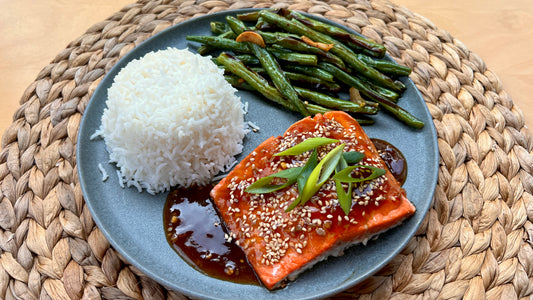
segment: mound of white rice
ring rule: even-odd
[[[120,184],[145,189],[150,193],[156,193],[168,190],[173,186],[189,187],[193,184],[203,185],[209,183],[213,176],[222,171],[226,171],[234,162],[234,156],[242,151],[242,140],[245,134],[242,106],[234,88],[224,80],[222,71],[207,57],[203,57],[187,50],[169,49],[149,53],[140,59],[131,61],[118,74],[108,92],[107,107],[103,113],[101,127],[98,133],[104,140],[110,155],[110,162],[115,163],[119,170]]]

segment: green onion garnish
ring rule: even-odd
[[[312,153],[304,166],[296,167],[283,170],[271,175],[261,178],[253,183],[244,190],[249,193],[260,194],[275,192],[296,183],[299,195],[287,208],[286,212],[290,211],[299,205],[304,205],[329,179],[333,179],[335,182],[339,204],[347,216],[351,210],[352,202],[352,192],[354,183],[372,180],[385,174],[386,170],[372,166],[362,165],[354,165],[361,161],[364,157],[364,153],[355,151],[343,152],[345,146],[344,142],[330,151],[318,162],[318,147],[340,142],[339,140],[321,137],[317,137],[307,139],[300,143],[279,153],[274,156],[288,156],[299,155],[312,150]],[[342,184],[348,184],[347,191]],[[353,177],[354,172],[360,177]]]

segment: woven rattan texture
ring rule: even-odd
[[[143,299],[184,298],[177,293],[167,290],[128,264],[109,244],[94,223],[84,202],[77,176],[75,152],[78,129],[84,110],[94,90],[108,70],[126,53],[155,33],[190,18],[222,10],[250,7],[287,7],[323,16],[348,26],[386,45],[391,56],[413,69],[412,78],[424,96],[437,128],[441,162],[434,203],[421,227],[405,249],[379,273],[339,296],[381,299],[410,297],[425,298],[460,298],[475,299],[492,298],[513,299],[529,297],[533,294],[533,196],[533,175],[532,137],[524,122],[522,114],[505,91],[496,75],[487,68],[483,60],[448,33],[421,16],[388,2],[355,0],[349,1],[237,1],[231,0],[183,1],[142,1],[128,6],[105,21],[97,23],[60,53],[37,77],[24,93],[12,124],[3,136],[0,158],[0,299]]]

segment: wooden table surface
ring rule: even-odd
[[[90,26],[105,19],[134,0],[72,0],[68,1],[56,0],[0,0],[0,35],[2,39],[0,46],[0,135],[12,123],[15,110],[19,107],[19,101],[24,91],[35,79],[38,73],[71,41],[82,35]],[[429,1],[425,0],[392,0],[397,4],[406,7],[413,12],[421,15],[432,21],[438,28],[446,30],[484,60],[488,67],[501,79],[504,88],[512,97],[515,104],[523,111],[527,124],[533,127],[533,108],[532,104],[533,86],[533,7],[530,0],[468,0]]]

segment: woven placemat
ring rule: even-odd
[[[482,59],[447,32],[438,28],[428,20],[390,2],[357,0],[349,1],[239,1],[231,0],[183,1],[143,1],[127,6],[104,21],[96,24],[66,48],[43,70],[25,92],[12,124],[3,135],[0,157],[0,299],[145,299],[184,298],[179,293],[167,290],[129,264],[111,247],[93,221],[84,202],[77,175],[75,152],[79,124],[91,95],[108,70],[126,53],[155,33],[190,18],[222,10],[253,7],[286,7],[322,16],[348,26],[386,45],[391,56],[414,70],[411,77],[425,98],[437,129],[440,154],[439,177],[433,204],[421,227],[405,249],[376,275],[338,296],[381,299],[411,296],[421,298],[513,299],[529,297],[533,294],[533,196],[533,175],[532,136],[525,126],[522,114],[505,91],[496,75],[488,70]]]

